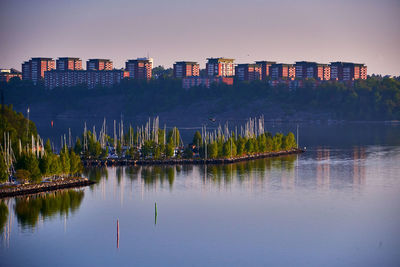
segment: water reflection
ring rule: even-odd
[[[100,182],[94,186],[100,186],[104,196],[109,172],[115,172],[114,194],[120,189],[121,202],[124,194],[122,189],[127,181],[131,182],[131,191],[136,186],[140,189],[155,190],[166,187],[172,190],[178,186],[178,190],[186,186],[213,185],[217,188],[224,186],[228,189],[233,185],[243,189],[258,190],[263,190],[268,188],[272,190],[293,190],[298,187],[312,188],[318,190],[339,190],[350,187],[361,188],[365,185],[366,177],[366,167],[367,153],[365,147],[354,147],[348,150],[337,150],[324,147],[319,147],[302,155],[290,155],[277,158],[268,158],[223,165],[176,165],[138,166],[103,168],[89,168],[84,172],[89,178]]]
[[[7,222],[8,214],[9,213],[8,208],[6,204],[3,200],[0,200],[0,234],[3,234],[4,230],[5,227]]]
[[[39,194],[26,197],[19,197],[15,199],[14,211],[17,217],[18,221],[22,227],[33,228],[36,226],[40,218],[43,220],[49,219],[58,214],[61,215],[68,215],[70,212],[73,213],[79,208],[84,197],[84,190],[62,190],[48,193]]]

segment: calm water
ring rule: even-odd
[[[131,167],[127,168],[117,167],[89,169],[84,172],[86,176],[99,182],[93,186],[75,190],[67,190],[30,197],[13,198],[0,201],[0,266],[105,266],[118,264],[124,266],[266,266],[400,266],[400,127],[376,124],[366,126],[308,126],[303,132],[303,145],[308,147],[308,152],[299,156],[293,156],[220,166]],[[119,222],[119,242],[117,242],[117,218]],[[157,218],[155,214],[155,202],[157,202]]]

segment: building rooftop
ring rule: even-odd
[[[236,59],[232,59],[220,57],[218,58],[207,58],[208,61],[225,62],[232,62]]]
[[[74,57],[59,57],[58,60],[72,59],[73,60],[80,60],[80,58]]]
[[[88,59],[88,61],[112,61],[109,59]]]
[[[264,64],[262,63],[271,64],[276,64],[276,62],[274,61],[256,61],[256,64]]]
[[[33,57],[30,59],[35,60],[53,60],[53,58],[41,57]]]
[[[196,65],[199,63],[192,61],[178,61],[174,63],[177,64],[185,64],[192,65]]]

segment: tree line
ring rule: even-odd
[[[148,82],[144,81],[126,80],[110,88],[106,87],[98,87],[90,90],[85,85],[65,88],[56,88],[52,90],[47,90],[41,85],[34,86],[31,82],[14,79],[8,83],[0,83],[0,89],[4,90],[6,102],[17,104],[41,102],[45,103],[48,108],[54,111],[61,111],[67,109],[74,109],[79,110],[88,103],[100,97],[104,97],[113,101],[124,100],[120,102],[125,114],[135,114],[142,113],[153,114],[172,109],[178,106],[200,103],[208,103],[217,102],[218,108],[222,111],[245,105],[257,100],[264,100],[274,104],[283,104],[292,109],[310,111],[328,111],[333,113],[336,119],[387,120],[400,120],[400,83],[399,78],[392,78],[377,76],[371,76],[364,80],[357,80],[349,82],[331,81],[319,82],[312,79],[303,80],[303,86],[294,88],[284,83],[272,86],[266,81],[236,82],[231,86],[223,84],[213,84],[210,88],[194,87],[188,90],[183,89],[181,80],[172,78],[161,70],[157,70],[157,79],[153,79]]]

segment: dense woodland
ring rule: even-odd
[[[80,157],[72,150],[68,150],[65,145],[59,154],[54,153],[49,139],[44,145],[37,132],[36,127],[34,123],[26,118],[20,113],[15,112],[11,106],[1,105],[0,131],[0,182],[6,182],[12,173],[20,182],[40,182],[45,177],[49,177],[57,175],[69,175],[79,173],[82,168]]]
[[[273,87],[265,81],[243,82],[237,82],[232,86],[214,84],[210,89],[200,87],[184,90],[180,80],[171,78],[171,72],[158,67],[155,71],[158,78],[147,82],[141,81],[125,80],[121,83],[111,88],[101,88],[88,89],[85,85],[67,88],[57,88],[51,91],[45,90],[43,86],[34,86],[29,82],[15,79],[6,84],[1,84],[0,88],[4,89],[5,103],[17,106],[35,103],[42,103],[53,113],[61,112],[65,110],[75,110],[84,112],[85,106],[90,105],[96,105],[96,99],[104,97],[113,101],[124,100],[118,104],[122,106],[124,114],[155,114],[173,109],[180,106],[189,106],[196,103],[203,103],[216,102],[220,111],[231,110],[258,100],[267,100],[274,105],[285,105],[288,109],[321,112],[329,111],[335,115],[335,119],[360,120],[400,120],[400,82],[398,78],[385,78],[378,76],[373,76],[365,80],[359,80],[351,84],[333,81],[325,82],[318,84],[313,80],[306,80],[303,87],[297,88],[290,88],[284,84]]]

